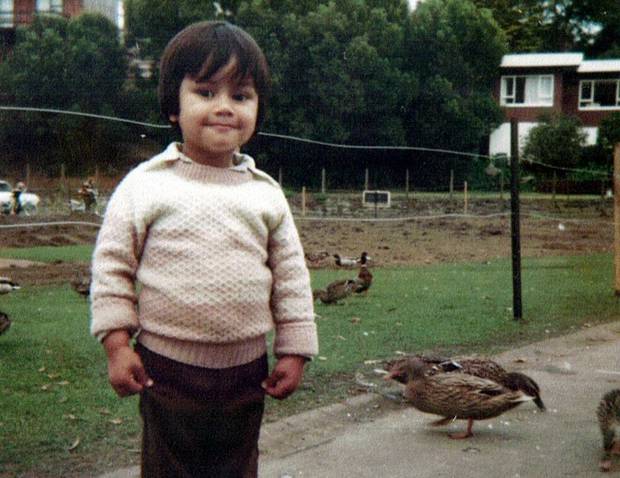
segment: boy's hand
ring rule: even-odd
[[[303,370],[306,359],[304,357],[296,355],[284,355],[276,363],[270,376],[265,379],[261,385],[267,394],[277,399],[282,399],[286,398],[296,390],[301,381],[303,374]]]
[[[129,396],[136,393],[140,393],[145,387],[149,387],[153,385],[153,381],[147,375],[139,355],[135,352],[129,344],[129,335],[126,331],[118,330],[110,333],[105,339],[103,343],[105,349],[108,357],[108,368],[109,382],[117,394],[121,397]]]

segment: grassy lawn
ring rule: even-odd
[[[352,297],[342,305],[328,306],[317,304],[320,356],[308,366],[304,385],[294,397],[283,402],[268,401],[267,420],[344,399],[354,384],[353,377],[364,361],[392,357],[396,351],[493,352],[570,331],[586,323],[598,323],[619,319],[620,306],[613,292],[613,260],[610,254],[524,259],[522,272],[524,321],[517,322],[512,319],[512,279],[509,259],[480,264],[441,265],[396,269],[373,269],[374,283],[367,297]],[[67,476],[79,472],[87,475],[125,465],[137,459],[140,430],[136,397],[118,400],[107,384],[105,360],[101,347],[88,333],[88,303],[66,286],[26,288],[0,298],[0,308],[12,317],[13,325],[0,341],[0,475],[29,471],[36,476]],[[46,251],[4,250],[1,255],[40,260],[89,260],[90,248],[51,248]],[[313,286],[319,287],[336,278],[346,277],[354,272],[321,270],[312,272]]]

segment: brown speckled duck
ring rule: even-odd
[[[444,425],[455,419],[467,419],[468,423],[466,431],[461,433],[449,434],[450,439],[464,439],[472,436],[473,421],[494,418],[532,398],[520,391],[512,391],[496,382],[464,373],[436,373],[430,376],[427,372],[430,365],[419,359],[413,359],[401,361],[393,366],[386,378],[392,378],[405,383],[404,397],[412,406],[423,412],[444,417],[432,424],[436,426]]]
[[[315,300],[319,299],[326,304],[335,304],[339,301],[346,298],[351,295],[356,285],[355,280],[349,279],[343,279],[332,282],[324,289],[317,289],[313,290],[313,299]]]
[[[477,377],[494,381],[507,388],[513,391],[521,391],[525,394],[531,397],[538,408],[542,411],[547,410],[540,395],[540,388],[536,382],[530,377],[520,372],[510,372],[496,362],[490,359],[481,357],[472,357],[452,358],[430,355],[416,355],[412,357],[396,360],[388,363],[388,368],[393,367],[401,361],[415,359],[420,360],[428,365],[426,373],[433,374],[441,372],[447,373],[452,372],[459,372],[473,375]]]
[[[620,437],[616,437],[616,429],[620,428],[620,389],[615,389],[606,393],[601,399],[597,408],[597,417],[603,441],[603,455],[599,465],[601,471],[610,471],[612,464],[612,455],[620,455]]]
[[[4,334],[10,327],[11,325],[11,321],[7,314],[0,312],[0,335]]]
[[[367,258],[367,254],[364,252],[361,257],[361,261],[360,268],[357,278],[355,279],[356,285],[354,291],[356,293],[362,293],[366,294],[372,284],[373,276],[368,267]]]

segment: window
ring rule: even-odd
[[[63,14],[63,0],[36,0],[36,11],[39,13],[50,13]]]
[[[611,80],[584,80],[580,82],[579,97],[579,109],[595,109],[616,108],[620,107],[620,80],[609,79]]]
[[[0,0],[0,28],[14,27],[14,21],[13,0]]]
[[[503,76],[501,81],[500,104],[504,106],[520,105],[525,106],[553,106],[553,88],[554,84],[552,75],[528,75],[518,76]]]

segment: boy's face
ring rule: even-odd
[[[245,80],[240,83],[233,78],[237,61],[233,59],[209,78],[203,81],[197,81],[186,74],[181,84],[179,92],[179,115],[170,115],[170,120],[179,124],[183,138],[183,152],[193,160],[199,163],[220,167],[229,167],[232,163],[232,154],[252,137],[256,124],[258,109],[258,96],[252,79]]]

